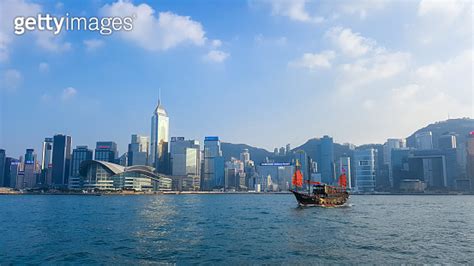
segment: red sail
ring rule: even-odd
[[[294,174],[292,181],[292,183],[294,186],[301,187],[303,186],[303,177],[301,171],[298,169]]]
[[[347,178],[345,173],[344,173],[340,175],[339,180],[339,184],[340,186],[345,188],[347,185]]]

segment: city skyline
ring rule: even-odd
[[[193,6],[167,1],[142,4],[135,1],[95,1],[79,4],[72,2],[59,3],[22,1],[2,2],[0,66],[0,147],[5,148],[11,156],[18,157],[29,147],[40,155],[43,139],[59,133],[72,136],[72,146],[85,145],[92,149],[96,141],[116,141],[120,153],[125,153],[132,134],[150,136],[150,116],[162,90],[162,100],[170,118],[170,136],[181,136],[202,141],[205,136],[218,135],[223,142],[246,144],[271,150],[289,143],[295,148],[311,138],[331,135],[337,143],[351,142],[355,144],[382,143],[388,138],[405,138],[422,126],[451,117],[473,117],[472,102],[472,68],[471,9],[468,0],[441,4],[427,1],[399,2],[371,2],[253,1],[232,2],[222,6],[214,2]],[[88,32],[72,32],[53,37],[46,34],[29,32],[20,37],[12,35],[11,16],[28,15],[39,11],[62,15],[66,13],[86,15],[137,13],[148,20],[136,20],[137,34],[117,33],[107,37]],[[166,19],[177,23],[158,24]],[[374,23],[385,26],[376,29]]]

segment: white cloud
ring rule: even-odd
[[[361,36],[360,33],[354,33],[350,28],[334,27],[326,32],[325,36],[335,44],[343,53],[349,56],[356,57],[361,56],[367,53],[373,49],[376,45],[375,40]]]
[[[262,34],[259,34],[254,37],[255,44],[256,43],[260,45],[264,45],[267,44],[272,45],[283,46],[287,44],[287,39],[286,37],[282,37],[272,38],[266,37]]]
[[[89,51],[94,51],[104,46],[105,42],[103,40],[97,39],[87,39],[89,40],[84,40],[83,42],[86,47],[86,50]]]
[[[49,64],[44,62],[41,62],[38,67],[39,71],[43,73],[49,72]]]
[[[133,23],[133,30],[127,32],[123,31],[118,33],[125,40],[131,41],[148,50],[155,51],[166,50],[184,43],[188,43],[200,46],[205,44],[206,40],[205,33],[202,26],[199,22],[194,21],[188,16],[182,16],[169,12],[160,12],[155,17],[155,10],[150,6],[146,4],[135,5],[128,1],[124,0],[120,0],[112,4],[107,4],[101,8],[101,14],[108,16],[135,16]]]
[[[67,87],[62,91],[61,98],[64,101],[70,100],[70,99],[74,98],[77,93],[77,90],[75,88],[71,87]]]
[[[446,1],[438,0],[421,0],[419,4],[418,11],[418,15],[421,16],[429,15],[431,14],[443,16],[445,18],[451,19],[456,17],[460,15],[462,11],[469,7],[469,5],[473,3],[469,1],[455,0]]]
[[[21,84],[23,80],[22,74],[17,70],[13,69],[8,69],[3,73],[1,81],[2,81],[0,86],[4,89],[8,91],[13,91],[17,89]]]
[[[248,3],[255,5],[262,4],[271,6],[270,7],[273,15],[283,16],[287,17],[292,20],[301,22],[320,23],[324,21],[324,18],[320,16],[314,16],[310,15],[306,9],[307,0],[255,0]]]
[[[300,58],[296,60],[289,63],[289,66],[297,67],[310,68],[308,69],[323,68],[330,68],[331,66],[331,61],[335,56],[335,55],[334,51],[324,51],[320,53],[306,53]]]
[[[205,59],[208,61],[219,63],[223,62],[224,61],[230,56],[228,53],[218,50],[212,50],[206,54]]]
[[[215,48],[217,48],[221,46],[222,44],[222,42],[221,41],[216,39],[217,40],[212,40],[211,42],[211,46]]]
[[[365,19],[369,13],[369,12],[382,9],[386,6],[389,1],[377,0],[358,0],[356,1],[342,1],[342,3],[340,7],[341,12],[346,14],[357,15],[362,19]]]

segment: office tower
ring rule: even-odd
[[[126,152],[122,154],[117,160],[117,164],[122,165],[120,166],[132,166],[130,165],[129,165],[128,158],[128,152]]]
[[[45,139],[42,146],[42,154],[41,169],[43,170],[48,169],[48,168],[52,162],[52,156],[53,142],[53,138],[45,138]]]
[[[148,165],[149,149],[149,138],[146,136],[142,136],[135,134],[134,133],[131,137],[131,142],[128,146],[127,165],[129,166],[136,165]]]
[[[6,153],[4,149],[0,149],[0,187],[6,186],[5,185],[5,179],[6,181],[5,173],[6,157]]]
[[[360,150],[355,150],[354,153],[355,172],[356,186],[357,191],[362,192],[374,192],[375,188],[375,168],[376,150],[372,148],[368,149]]]
[[[52,187],[63,187],[67,185],[68,180],[70,163],[71,155],[71,137],[66,135],[58,134],[53,137],[52,167]]]
[[[383,161],[387,168],[389,177],[390,186],[392,187],[394,186],[391,165],[391,151],[394,149],[406,148],[406,141],[405,139],[401,139],[391,138],[392,139],[387,139],[387,140],[383,146]]]
[[[270,190],[274,191],[279,190],[286,190],[290,188],[292,177],[295,170],[295,166],[288,162],[264,162],[257,165],[257,171],[260,177],[256,184],[260,184],[261,188],[266,191],[269,187],[269,180],[271,180],[271,184],[272,188]]]
[[[273,156],[274,154],[274,156],[278,156],[279,155],[279,151],[278,148],[274,148]]]
[[[68,187],[70,189],[79,189],[82,187],[80,174],[79,171],[82,162],[88,160],[92,160],[93,158],[93,151],[86,146],[78,146],[73,150],[71,158],[71,167],[69,180]]]
[[[467,177],[470,181],[470,187],[473,192],[474,190],[474,131],[472,131],[468,136],[466,145],[467,157],[466,162],[467,160]]]
[[[320,139],[319,152],[319,156],[317,156],[318,160],[318,167],[321,174],[322,182],[325,183],[330,184],[334,182],[334,154],[333,141],[332,137],[326,135]]]
[[[244,168],[245,170],[244,164],[243,162],[237,159],[232,157],[230,161],[225,162],[225,185],[224,185],[226,189],[231,189],[240,190],[240,188],[245,186],[245,175]]]
[[[34,153],[34,149],[27,149],[25,155],[25,157],[23,169],[24,174],[23,179],[23,183],[22,188],[32,188],[36,186],[36,171],[35,167],[36,161],[36,156]]]
[[[169,118],[166,111],[159,100],[153,115],[151,119],[151,128],[150,151],[150,162],[157,172],[161,173],[168,174],[169,170],[169,157],[168,153],[169,147],[168,148],[169,138]]]
[[[433,149],[432,132],[430,131],[426,131],[428,132],[421,132],[416,134],[415,136],[416,148],[422,150],[426,150]]]
[[[303,175],[303,179],[306,180],[310,179],[310,172],[311,168],[310,161],[309,157],[304,150],[299,150],[295,152],[293,156],[294,160],[294,164],[296,165],[296,161],[298,161],[300,165],[300,170]]]
[[[6,187],[15,188],[16,184],[17,175],[19,170],[19,160],[10,157],[6,157],[5,161],[4,176],[4,182],[3,186]]]
[[[174,176],[181,176],[192,175],[196,176],[200,175],[200,146],[199,141],[195,140],[187,140],[183,137],[172,137],[170,143],[170,151],[171,173]]]
[[[204,160],[203,173],[201,177],[201,190],[211,190],[214,188],[223,188],[225,184],[225,177],[224,170],[225,172],[224,158],[222,155],[219,138],[215,136],[205,137],[204,144]]]
[[[116,163],[118,156],[117,144],[115,142],[111,141],[98,141],[96,143],[95,156],[95,160]]]
[[[240,154],[240,161],[242,161],[246,166],[250,160],[250,154],[248,149],[243,149],[241,153]]]
[[[290,144],[287,144],[286,147],[286,154],[290,154],[291,152],[291,148]]]
[[[346,175],[347,184],[347,188],[352,188],[351,171],[351,161],[349,156],[341,156],[339,160],[339,173],[341,174],[345,173]]]
[[[446,133],[439,137],[438,142],[438,148],[442,150],[452,149],[456,149],[456,135],[455,137],[454,133]]]
[[[279,152],[279,156],[285,156],[286,152],[286,151],[284,147],[280,147]]]

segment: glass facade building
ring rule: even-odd
[[[209,191],[215,188],[224,188],[225,184],[225,162],[222,153],[219,138],[214,136],[210,137],[205,137],[204,144],[204,156],[203,169],[201,177],[201,190]]]
[[[118,152],[116,143],[112,141],[98,141],[100,142],[96,142],[95,157],[94,156],[95,160],[96,160],[115,163],[118,157]]]
[[[53,137],[52,167],[52,187],[63,187],[68,184],[69,170],[70,166],[71,152],[71,137],[69,136],[58,134]]]
[[[83,186],[82,185],[79,169],[80,171],[80,166],[83,161],[92,160],[93,156],[93,151],[87,148],[89,147],[86,146],[78,146],[73,150],[71,160],[71,168],[68,187],[70,188],[68,189],[79,189]]]
[[[356,181],[356,188],[358,192],[374,192],[375,188],[375,180],[376,168],[375,170],[377,152],[376,150],[371,148],[372,149],[356,150],[354,152],[355,173]]]
[[[168,154],[169,132],[169,119],[166,111],[162,105],[160,101],[158,101],[158,104],[151,119],[151,127],[150,150],[150,162],[157,172],[165,174],[169,174],[169,158]]]

